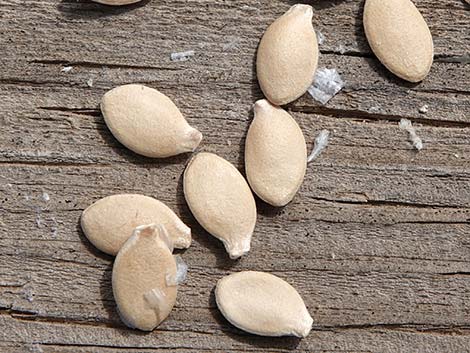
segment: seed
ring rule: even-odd
[[[302,131],[294,119],[285,111],[281,108],[271,104],[266,100],[258,100],[253,107],[255,116],[247,134],[245,150],[245,164],[248,182],[255,193],[264,201],[274,206],[284,206],[292,200],[300,187],[306,172],[307,158],[307,152],[305,140]]]
[[[278,105],[290,103],[304,94],[312,83],[318,62],[318,49],[317,38],[312,25],[313,10],[311,6],[298,4],[291,7],[288,11],[269,26],[262,38],[258,49],[257,60],[257,76],[263,93],[271,103]]]
[[[418,82],[424,79],[429,72],[433,61],[433,42],[431,33],[423,17],[413,3],[409,0],[366,0],[363,19],[366,36],[373,51],[378,58],[392,73],[405,80],[412,82]]]
[[[92,0],[98,3],[109,5],[119,6],[124,5],[136,3],[142,0]]]
[[[197,220],[208,232],[223,242],[227,251],[232,259],[240,257],[249,252],[252,234],[256,223],[256,204],[248,184],[238,170],[230,163],[224,159],[212,153],[198,153],[189,163],[184,173],[184,194],[190,209]]]
[[[255,334],[266,336],[283,336],[290,335],[300,337],[306,337],[310,332],[313,321],[302,299],[296,290],[288,283],[276,276],[264,272],[244,271],[226,276],[218,281],[215,291],[217,306],[227,320],[235,326],[245,331]]]
[[[111,255],[116,255],[122,246],[132,234],[133,230],[137,227],[146,224],[154,223],[163,224],[169,233],[176,248],[189,248],[191,241],[191,230],[178,217],[171,209],[161,202],[153,198],[142,195],[134,194],[120,194],[106,197],[97,201],[83,211],[81,218],[81,226],[84,233],[91,243],[100,250]]]
[[[105,94],[102,99],[101,108],[106,124],[114,136],[126,147],[137,153],[148,157],[163,158],[195,150],[202,139],[202,134],[190,126],[174,103],[165,95],[154,89],[139,84],[130,84],[115,88]]]
[[[177,266],[169,245],[164,226],[152,224],[138,227],[120,250],[114,263],[112,274],[112,284],[114,297],[122,320],[129,327],[147,331],[151,331],[161,323],[170,313],[176,301],[177,286],[168,284],[167,277],[177,277]]]

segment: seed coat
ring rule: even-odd
[[[250,244],[257,217],[254,197],[246,181],[238,170],[230,163],[224,159],[212,153],[198,153],[189,163],[184,173],[184,191],[185,197],[191,211],[200,224],[211,234],[223,242],[227,251],[232,259],[239,258],[250,251]]]
[[[176,277],[177,269],[176,262],[172,254],[164,226],[152,224],[138,227],[120,250],[115,260],[112,273],[112,284],[114,297],[122,320],[129,327],[147,331],[151,331],[167,318],[176,301],[177,285],[168,285],[167,278],[172,276]]]
[[[291,335],[299,337],[306,337],[311,330],[313,321],[302,299],[298,293],[290,284],[276,276],[267,273],[254,271],[242,271],[224,277],[218,281],[215,291],[216,302],[219,309],[227,320],[235,326],[250,333],[266,336],[282,336]]]
[[[317,38],[312,25],[313,10],[310,5],[297,4],[293,6],[283,15],[274,21],[268,28],[264,34],[259,45],[257,56],[257,75],[260,86],[267,99],[275,105],[282,105],[292,102],[304,94],[312,83],[318,62],[318,47]]]
[[[190,126],[174,103],[167,96],[156,90],[139,84],[130,84],[117,87],[107,92],[103,97],[101,103],[101,108],[106,124],[114,136],[125,146],[136,153],[149,157],[158,158],[164,158],[188,152],[194,151],[202,140],[202,134]]]
[[[163,224],[168,232],[176,248],[188,248],[191,243],[191,229],[185,225],[171,209],[161,202],[151,197],[137,194],[119,194],[106,197],[97,201],[84,210],[81,217],[81,226],[84,233],[91,243],[100,250],[111,255],[116,255],[122,246],[132,234],[135,228],[139,226],[152,223]]]
[[[304,136],[296,121],[283,109],[273,105],[266,100],[258,100],[254,106],[254,119],[250,126],[246,139],[245,152],[245,165],[248,182],[255,193],[263,200],[271,205],[280,207],[289,203],[294,197],[301,185],[305,175],[307,163],[307,150]]]
[[[400,78],[412,82],[422,81],[430,71],[433,61],[434,52],[432,35],[422,15],[410,0],[367,0],[365,4],[363,19],[366,36],[374,53],[384,66]]]

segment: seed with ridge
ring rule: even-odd
[[[257,217],[255,200],[247,183],[238,170],[230,163],[224,159],[212,153],[198,153],[189,163],[184,173],[184,192],[186,200],[193,214],[200,224],[211,234],[223,242],[227,251],[232,259],[242,256],[250,250],[250,244]]]
[[[142,0],[92,0],[98,3],[109,5],[119,6],[124,5],[136,3]]]
[[[188,248],[191,243],[191,230],[179,218],[171,209],[161,202],[153,198],[137,194],[120,194],[106,197],[97,201],[84,210],[81,219],[81,227],[89,241],[100,250],[111,255],[116,255],[121,247],[132,234],[133,230],[138,226],[153,223],[163,224],[168,232],[176,248]]]
[[[114,263],[112,274],[112,284],[114,297],[122,320],[129,327],[147,331],[151,331],[161,323],[170,313],[176,301],[177,286],[169,284],[167,278],[177,278],[177,267],[175,259],[172,253],[171,242],[167,238],[164,226],[158,225],[146,225],[137,228],[134,233],[126,242],[120,250]]]
[[[307,158],[307,150],[305,141],[302,131],[294,119],[285,111],[281,108],[271,104],[266,100],[258,100],[254,106],[254,119],[250,126],[246,139],[245,154],[245,164],[248,182],[255,193],[266,202],[274,206],[284,206],[292,200],[300,187],[306,172]]]
[[[135,152],[148,157],[163,158],[195,150],[202,139],[202,134],[190,126],[174,103],[165,95],[154,89],[139,84],[131,84],[117,87],[106,93],[102,98],[101,107],[105,122],[112,133],[123,145]]]
[[[393,73],[403,79],[412,82],[418,82],[424,79],[429,72],[433,61],[433,42],[431,33],[423,17],[413,3],[409,0],[367,0],[365,4],[363,19],[366,36],[373,51],[380,61]]]
[[[269,101],[276,105],[282,105],[292,102],[304,94],[312,83],[318,62],[318,49],[317,38],[312,25],[313,10],[310,5],[297,4],[293,6],[282,16],[273,22],[268,28],[262,38],[258,49],[257,60],[257,75],[261,89]]]
[[[266,336],[283,336],[290,335],[300,337],[306,337],[311,330],[313,321],[302,299],[296,290],[289,284],[278,277],[267,273],[251,271],[244,271],[226,276],[218,281],[215,291],[216,301],[219,309],[228,321],[237,327],[251,333]]]

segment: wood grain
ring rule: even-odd
[[[259,216],[249,257],[230,262],[221,244],[196,223],[183,199],[181,176],[190,154],[164,160],[153,160],[135,155],[117,142],[108,131],[99,112],[99,100],[106,90],[124,83],[139,82],[157,88],[175,100],[191,124],[205,134],[200,150],[216,152],[243,170],[244,139],[252,116],[251,105],[261,97],[253,66],[258,40],[268,24],[296,2],[287,0],[225,1],[221,0],[149,1],[120,9],[85,1],[30,0],[27,5],[18,0],[0,0],[2,64],[0,68],[0,304],[0,352],[235,352],[240,351],[263,352],[470,352],[470,85],[470,7],[460,0],[415,0],[429,24],[435,40],[436,59],[428,79],[417,85],[407,84],[388,73],[373,56],[365,40],[361,22],[362,1],[336,0],[310,2],[314,8],[314,26],[326,36],[319,65],[338,68],[347,85],[326,107],[316,103],[307,95],[287,107],[311,143],[320,129],[331,130],[331,144],[309,168],[301,190],[292,203],[280,210],[258,201]],[[100,197],[120,192],[137,192],[156,197],[171,206],[193,230],[194,246],[181,254],[190,267],[188,281],[180,288],[177,305],[168,319],[154,332],[146,334],[127,329],[117,315],[110,284],[112,258],[97,251],[84,237],[78,224],[81,211]],[[246,269],[269,271],[287,280],[300,291],[314,319],[314,329],[307,339],[256,337],[231,326],[216,309],[213,293],[215,282],[225,274]],[[415,152],[397,122],[404,117],[411,119],[426,146],[420,153]],[[185,62],[170,62],[170,52],[195,50],[196,56]],[[60,71],[65,65],[74,67],[68,74]],[[418,111],[425,103],[429,108],[425,115]]]

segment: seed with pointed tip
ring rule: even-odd
[[[212,153],[198,153],[189,163],[184,173],[184,191],[185,197],[191,211],[200,224],[211,234],[223,242],[227,251],[232,259],[240,257],[250,251],[250,244],[257,217],[254,197],[246,181],[237,169],[230,163],[224,159]]]
[[[264,272],[244,271],[226,276],[218,281],[215,291],[217,306],[227,320],[237,327],[248,332],[265,336],[282,336],[291,335],[299,337],[306,337],[311,330],[313,321],[302,299],[296,290],[289,284],[278,277]]]
[[[165,95],[154,89],[139,84],[131,84],[113,88],[103,96],[101,103],[101,109],[106,123],[111,132],[121,143],[134,152],[148,157],[163,158],[194,151],[202,140],[202,134],[190,126],[174,103]]]
[[[276,105],[282,105],[292,102],[304,94],[312,83],[318,62],[318,49],[317,38],[312,25],[313,10],[310,5],[297,4],[291,7],[288,11],[269,26],[262,38],[257,52],[257,75],[261,89],[268,100]]]
[[[284,206],[292,200],[300,187],[306,172],[307,158],[307,152],[305,140],[302,131],[294,119],[285,111],[281,108],[271,104],[266,100],[258,100],[254,106],[254,119],[250,126],[246,139],[245,152],[245,165],[248,182],[255,193],[266,202],[274,206]]]
[[[429,72],[432,65],[434,53],[432,35],[424,19],[419,11],[410,0],[367,0],[365,4],[363,20],[366,35],[369,43],[374,53],[378,58],[392,73],[405,80],[412,82],[418,82],[424,79]]]
[[[147,331],[151,331],[161,323],[170,313],[176,301],[177,289],[176,285],[168,285],[167,277],[176,277],[177,265],[169,247],[168,240],[165,235],[165,230],[164,226],[151,224],[136,228],[135,232],[126,242],[120,250],[114,263],[112,275],[112,284],[114,297],[122,320],[129,327]]]
[[[84,210],[81,217],[81,227],[89,241],[100,250],[111,255],[116,255],[121,247],[132,234],[132,233],[137,226],[153,223],[162,224],[165,226],[176,248],[188,248],[191,243],[191,230],[179,218],[171,209],[161,202],[153,198],[137,194],[119,194],[106,197],[97,201]]]

